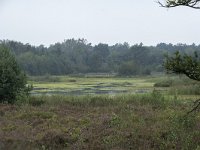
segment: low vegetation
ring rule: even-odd
[[[110,96],[106,95],[94,96],[44,96],[30,97],[25,103],[21,104],[10,105],[0,104],[0,117],[1,121],[0,126],[0,148],[5,149],[79,149],[150,149],[200,149],[200,112],[194,112],[188,115],[185,114],[192,108],[193,101],[187,99],[183,100],[170,96],[163,95],[155,91],[151,94],[133,95],[127,95]]]
[[[154,82],[157,82],[154,85],[155,88],[165,88],[167,87],[168,94],[175,95],[200,95],[200,90],[199,92],[200,87],[200,83],[198,81],[192,80],[184,76],[174,76],[170,77],[164,77],[159,79],[155,79]]]
[[[145,77],[141,78],[131,77],[128,78],[124,77],[104,77],[106,76],[100,77],[89,76],[85,75],[87,76],[81,76],[77,77],[71,76],[50,76],[42,77],[44,76],[38,77],[30,77],[30,84],[33,84],[34,90],[33,88],[32,94],[37,95],[47,94],[50,95],[54,94],[71,95],[78,95],[97,94],[111,94],[113,95],[121,93],[145,93],[153,90],[154,81],[149,81],[149,77]]]
[[[0,103],[0,149],[55,149],[124,149],[200,149],[200,112],[196,110],[189,114],[187,114],[193,107],[194,94],[198,97],[197,93],[189,92],[187,97],[180,92],[184,87],[196,84],[198,82],[191,82],[184,78],[174,77],[145,77],[141,78],[105,77],[81,77],[51,76],[48,75],[39,77],[30,77],[28,82],[34,85],[34,92],[43,93],[26,97],[22,97],[12,105]],[[69,91],[83,90],[83,86],[89,92],[95,89],[104,91],[115,90],[119,93],[104,95],[100,95],[83,93],[78,96],[67,96],[63,94],[52,94],[46,95],[44,91]],[[140,94],[135,94],[134,90],[141,90],[147,89],[150,91]],[[127,94],[119,94],[121,90],[127,90]],[[166,86],[169,82],[169,86]]]

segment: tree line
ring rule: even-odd
[[[100,43],[97,45],[93,46],[84,39],[68,39],[60,43],[56,43],[46,47],[43,45],[37,46],[33,46],[29,44],[24,44],[20,42],[5,40],[0,41],[0,44],[5,46],[9,48],[14,55],[20,67],[29,75],[47,75],[45,74],[54,75],[62,75],[84,73],[116,73],[120,75],[146,75],[151,74],[151,72],[163,72],[163,63],[164,55],[168,53],[169,55],[172,54],[178,50],[182,53],[190,54],[195,51],[200,52],[200,45],[191,44],[193,45],[179,44],[174,45],[172,44],[161,43],[154,46],[145,46],[141,43],[130,46],[128,43],[118,43],[114,45],[110,46],[107,44]]]

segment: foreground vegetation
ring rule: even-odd
[[[151,149],[200,149],[200,112],[194,112],[188,115],[185,114],[192,108],[193,102],[188,99],[181,99],[171,96],[165,96],[155,91],[151,94],[133,95],[127,95],[110,96],[106,95],[96,96],[80,96],[76,97],[72,96],[46,96],[30,97],[26,102],[13,105],[0,104],[0,149],[67,149]]]
[[[183,77],[172,76],[172,77],[157,76],[155,77],[151,76],[140,78],[104,77],[84,76],[86,77],[54,76],[43,76],[39,77],[29,77],[29,82],[34,88],[33,95],[29,97],[19,97],[16,102],[12,105],[5,103],[0,104],[0,149],[48,149],[118,149],[196,149],[200,149],[200,113],[198,109],[191,113],[187,114],[193,107],[195,99],[199,98],[199,83],[195,81],[191,82],[190,80]],[[71,92],[83,89],[84,92],[78,96],[71,96],[58,93],[63,91]],[[115,95],[112,93],[105,95],[98,95],[92,91],[116,91]],[[137,94],[136,90],[143,90],[148,88],[148,92],[144,92]],[[55,90],[55,92],[48,95],[44,94]],[[126,94],[118,94],[121,91],[126,91]],[[34,96],[34,92],[41,93]],[[56,90],[58,94],[54,95]]]

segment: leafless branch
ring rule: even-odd
[[[199,99],[194,102],[194,106],[192,110],[191,110],[186,114],[189,114],[196,111],[200,108],[200,99]]]
[[[200,2],[200,0],[166,0],[166,3],[165,4],[160,2],[161,1],[157,1],[157,2],[161,7],[170,8],[180,6],[184,6],[196,9],[200,9],[200,6],[198,5]]]

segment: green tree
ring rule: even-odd
[[[174,57],[173,55],[172,57],[167,56],[164,64],[165,69],[169,72],[175,73],[178,74],[183,74],[190,78],[191,79],[198,81],[200,81],[200,60],[196,51],[194,54],[194,56],[191,56],[186,54],[182,55],[178,52],[176,52]],[[200,9],[199,4],[200,0],[166,0],[166,4],[162,4],[161,2],[158,2],[161,6],[169,8],[172,7],[182,6],[186,6],[197,9]],[[195,101],[196,106],[189,112],[192,112],[200,107],[200,99],[199,99]]]
[[[15,58],[11,53],[9,50],[9,49],[2,45],[0,45],[0,100],[1,104],[3,102],[13,103],[16,101],[18,94],[20,94],[26,92],[27,92],[28,88],[26,86],[27,82],[26,81],[26,77],[25,75],[21,70],[16,62]]]
[[[107,44],[103,44],[101,43],[99,44],[95,46],[94,45],[93,51],[92,51],[88,61],[88,63],[90,67],[92,72],[105,72],[109,70],[108,67],[108,58],[110,54],[108,45]]]
[[[138,71],[139,73],[139,69],[137,63],[136,65],[133,61],[129,61],[127,62],[123,62],[125,63],[121,64],[118,71],[120,75],[126,75],[126,76],[139,74]]]
[[[194,54],[194,56],[186,55],[188,54],[182,54],[181,56],[180,52],[176,52],[174,56],[169,56],[167,55],[164,63],[164,67],[167,71],[168,73],[183,74],[190,78],[191,79],[198,81],[200,81],[200,60],[198,55],[196,51]],[[194,102],[195,106],[189,113],[194,111],[198,109],[200,106],[200,99],[199,99]]]
[[[194,56],[190,56],[186,54],[181,55],[179,51],[177,51],[174,56],[171,56],[171,57],[167,55],[166,58],[164,65],[164,66],[167,71],[167,72],[172,73],[180,74],[184,74],[191,79],[195,80],[200,81],[200,60],[197,53],[195,51]]]

